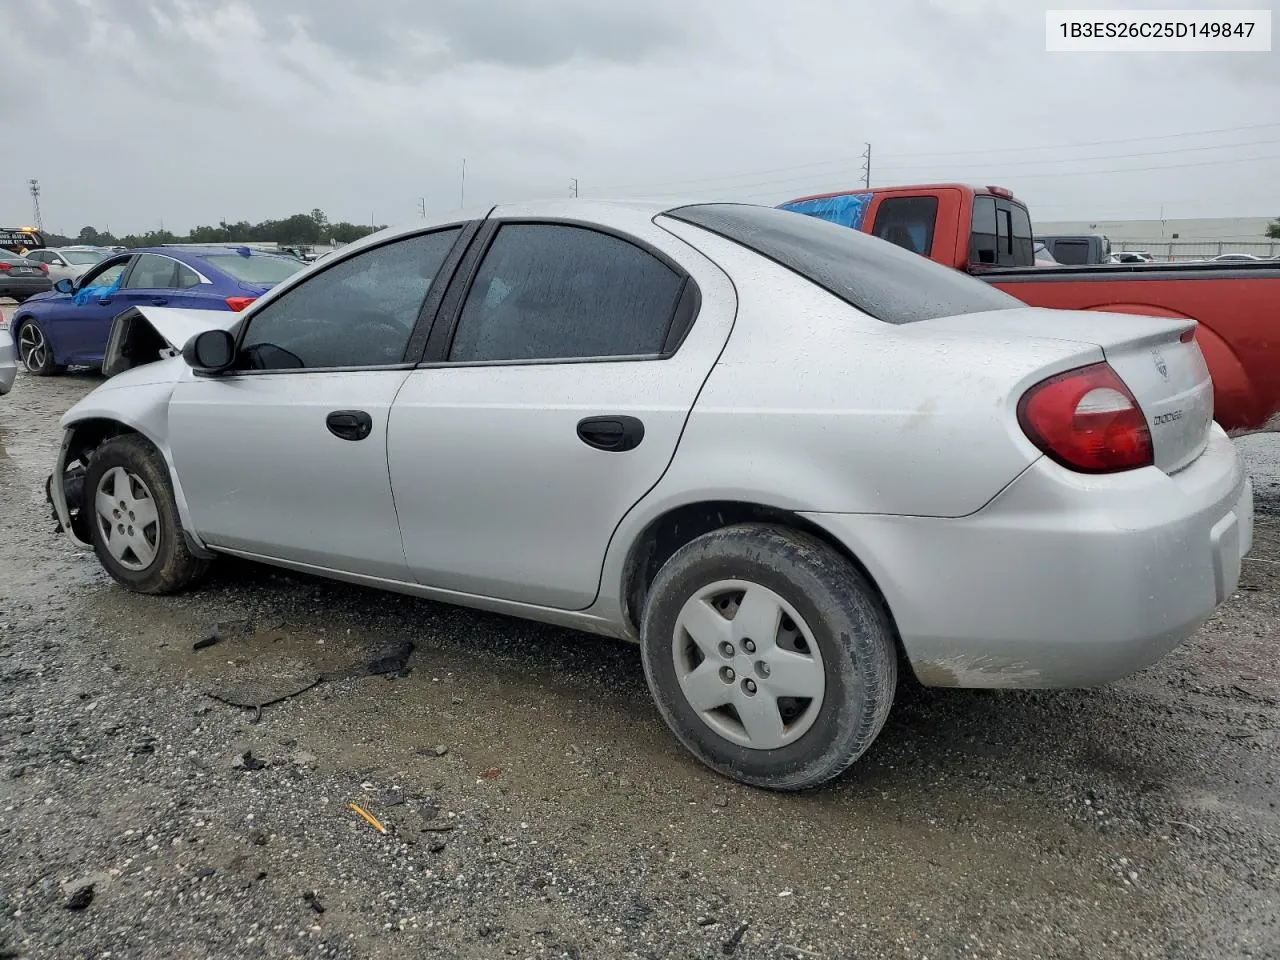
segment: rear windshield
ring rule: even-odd
[[[740,244],[797,273],[842,300],[882,322],[902,324],[968,313],[1022,307],[1022,302],[974,278],[862,232],[799,213],[768,207],[728,203],[684,206],[666,212],[668,216],[693,224]]]
[[[78,265],[92,264],[98,262],[106,256],[106,252],[63,250],[59,252],[63,258],[70,263]]]
[[[273,285],[286,279],[305,266],[302,262],[293,259],[266,254],[252,254],[245,256],[235,253],[206,255],[202,258],[213,267],[229,275],[240,282],[258,285]]]

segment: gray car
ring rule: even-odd
[[[4,395],[10,392],[15,381],[17,370],[17,362],[15,345],[12,335],[4,323],[0,321],[0,395]]]
[[[29,260],[22,256],[0,250],[0,298],[9,297],[21,303],[31,296],[51,290],[53,285],[46,265]]]
[[[509,205],[377,233],[294,275],[238,314],[144,306],[117,317],[106,362],[117,373],[67,412],[49,493],[61,525],[127,589],[161,595],[193,585],[219,555],[234,555],[324,576],[637,641],[656,706],[678,739],[707,766],[744,782],[777,789],[807,788],[837,775],[866,750],[886,722],[902,664],[927,686],[1007,688],[1091,685],[1123,676],[1153,662],[1188,636],[1234,591],[1252,535],[1252,490],[1233,443],[1211,420],[1211,382],[1190,320],[1032,309],[988,285],[861,232],[782,210],[738,204],[661,205],[567,201]]]

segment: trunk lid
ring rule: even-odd
[[[1184,468],[1200,456],[1208,441],[1213,415],[1213,388],[1207,365],[1194,337],[1195,321],[1098,312],[1028,308],[988,312],[929,321],[952,333],[971,333],[984,336],[1014,336],[1068,341],[1096,345],[1138,401],[1151,433],[1155,466],[1169,474]]]

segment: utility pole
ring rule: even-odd
[[[40,208],[39,198],[40,194],[40,188],[38,180],[33,178],[28,181],[29,185],[29,191],[32,197],[34,218],[38,230],[43,230],[42,218]]]
[[[465,188],[466,166],[466,157],[462,158],[461,171],[460,202],[460,208],[465,208]]]
[[[578,178],[570,178],[570,194],[571,198],[578,198],[579,194],[579,183]]]
[[[863,170],[864,182],[864,187],[869,189],[870,184],[872,146],[868,141],[865,145],[865,151],[862,156],[864,160]]]
[[[425,197],[421,197],[419,201],[420,209],[422,218],[426,218],[426,208]]]

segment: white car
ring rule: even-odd
[[[1211,384],[1192,321],[1029,308],[989,285],[858,231],[779,209],[739,204],[662,205],[571,201],[510,205],[375,233],[281,283],[239,314],[143,306],[117,317],[105,361],[113,376],[70,410],[48,490],[61,526],[128,589],[163,595],[189,586],[221,554],[637,641],[657,708],[685,747],[711,768],[752,785],[797,790],[835,777],[867,749],[886,721],[902,661],[928,686],[1053,687],[1103,683],[1148,665],[1192,633],[1233,592],[1252,533],[1252,490],[1234,445],[1212,421]],[[183,354],[158,360],[163,343]]]
[[[25,255],[27,259],[46,264],[51,281],[56,282],[63,279],[76,280],[107,255],[107,251],[89,246],[73,246],[60,248],[44,248],[30,251]]]
[[[1267,260],[1267,258],[1261,256],[1245,253],[1229,253],[1216,256],[1210,259],[1215,262],[1254,262]]]

